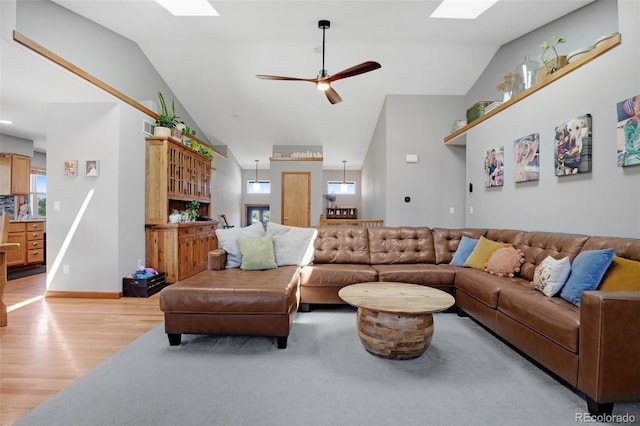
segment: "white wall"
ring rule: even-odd
[[[386,161],[387,139],[387,104],[385,100],[383,105],[364,160],[361,172],[361,217],[369,219],[381,219],[386,221],[387,177]]]
[[[213,161],[212,186],[212,218],[221,221],[220,214],[225,214],[230,224],[237,227],[241,225],[242,221],[242,193],[240,188],[242,187],[242,171],[237,161],[231,152],[227,150],[227,160],[214,155]]]
[[[511,228],[634,237],[640,237],[640,166],[621,168],[616,166],[616,103],[640,93],[640,2],[623,0],[617,2],[619,27],[622,37],[621,45],[473,128],[467,134],[467,181],[474,183],[474,192],[466,195],[467,208],[473,206],[475,214],[466,216],[466,226]],[[593,145],[592,172],[573,176],[558,177],[554,176],[553,151],[553,132],[555,126],[567,120],[589,112],[593,117]],[[535,132],[540,132],[540,181],[515,184],[512,177],[513,140]],[[483,188],[483,160],[486,150],[499,145],[505,145],[505,184],[503,188]],[[595,15],[591,22],[599,18]]]
[[[70,103],[49,105],[48,134],[47,177],[48,183],[47,206],[47,279],[49,291],[72,291],[113,293],[121,291],[122,277],[134,271],[139,259],[145,259],[144,234],[145,205],[144,172],[145,141],[139,126],[142,113],[114,101],[113,103]],[[99,177],[90,177],[83,175],[86,160],[99,160]],[[64,175],[64,160],[78,160],[78,175],[73,177]],[[78,216],[84,201],[88,200],[86,210],[82,216]],[[80,218],[75,233],[71,233],[76,217]],[[64,274],[62,267],[69,264],[69,274]],[[66,250],[63,243],[69,237],[69,244]],[[56,269],[56,259],[60,260],[60,268]],[[60,210],[53,208],[59,202]]]

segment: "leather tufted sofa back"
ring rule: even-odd
[[[588,239],[584,245],[583,250],[592,250],[599,249],[614,248],[616,255],[628,259],[636,261],[640,261],[640,241],[634,238],[612,237],[593,236]]]
[[[457,249],[463,235],[469,238],[477,239],[481,236],[485,236],[487,231],[486,229],[455,229],[433,228],[432,233],[434,241],[436,260],[436,264],[447,264],[452,260],[453,256]]]
[[[394,264],[435,263],[436,259],[432,234],[430,228],[426,227],[382,227],[380,228],[368,228],[369,233],[370,255],[372,264]]]
[[[314,263],[370,264],[369,243],[368,229],[366,227],[350,226],[326,226],[318,228],[318,234],[314,244]]]
[[[556,259],[560,259],[569,256],[571,263],[581,250],[589,237],[585,235],[561,233],[543,232],[537,231],[535,232],[527,232],[520,238],[514,246],[524,252],[525,260],[521,268],[519,276],[530,281],[534,279],[533,278],[536,266],[542,262],[547,256],[551,256]]]

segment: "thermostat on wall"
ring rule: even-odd
[[[406,162],[409,163],[417,163],[418,161],[418,156],[416,155],[406,155]]]

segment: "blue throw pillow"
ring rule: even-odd
[[[596,289],[613,260],[614,252],[614,248],[609,249],[595,250],[587,250],[580,253],[575,258],[571,268],[571,272],[567,281],[560,294],[562,298],[575,305],[580,307],[580,297],[582,292]]]
[[[457,249],[452,259],[449,264],[455,266],[463,266],[465,262],[472,252],[478,243],[478,239],[475,239],[464,236],[462,236]]]

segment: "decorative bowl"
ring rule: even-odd
[[[574,50],[567,55],[567,60],[570,64],[571,63],[582,57],[593,49],[593,46],[588,46],[590,47],[586,47]]]

